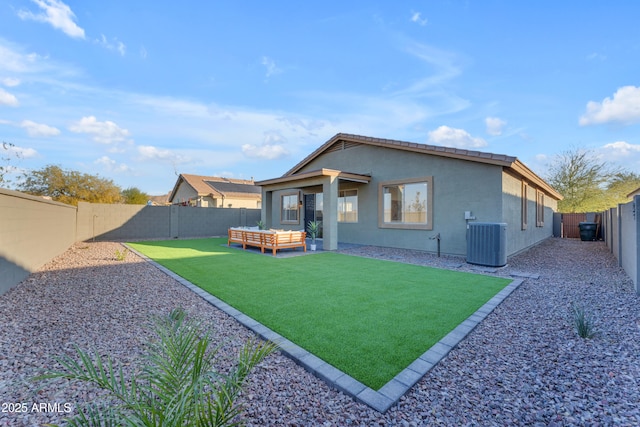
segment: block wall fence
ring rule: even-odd
[[[18,192],[0,188],[0,296],[54,257],[64,253],[73,243],[81,241],[117,241],[225,236],[229,227],[238,226],[254,226],[260,219],[261,211],[257,209],[233,208],[198,208],[182,206],[163,206],[125,205],[78,203],[78,208]],[[637,211],[640,204],[640,196],[635,196],[631,202],[603,212],[603,231],[605,242],[622,267],[633,281],[636,290],[640,295],[640,215]]]
[[[185,206],[161,206],[94,204],[81,202],[76,207],[13,191],[0,188],[0,296],[50,260],[63,253],[77,241],[116,241],[226,236],[228,227],[239,226],[254,226],[260,219],[261,209],[229,208],[197,208]]]

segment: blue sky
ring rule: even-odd
[[[179,173],[262,179],[277,178],[338,132],[463,148],[515,156],[543,177],[552,158],[566,150],[584,148],[630,171],[640,173],[640,57],[639,2],[469,0],[310,2],[219,1],[195,2],[132,1],[0,0],[0,140],[14,144],[12,165],[22,171],[39,169],[50,164],[111,179],[122,188],[135,187],[154,195],[170,192]]]

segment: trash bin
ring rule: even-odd
[[[596,234],[597,228],[597,223],[593,222],[579,222],[580,237],[582,241],[595,241],[597,238]]]

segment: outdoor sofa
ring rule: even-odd
[[[306,232],[302,231],[268,230],[261,230],[254,228],[229,228],[228,233],[228,247],[232,242],[241,244],[244,250],[248,246],[256,247],[260,248],[263,254],[265,249],[270,250],[275,257],[277,250],[284,249],[294,249],[300,247],[306,252]]]

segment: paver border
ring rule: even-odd
[[[372,389],[289,340],[236,309],[148,257],[125,244],[133,252],[204,299],[211,304],[227,314],[262,338],[273,342],[279,346],[279,350],[304,368],[336,389],[379,412],[384,413],[391,407],[433,368],[503,301],[524,282],[524,278],[516,278],[464,321],[377,391]]]

